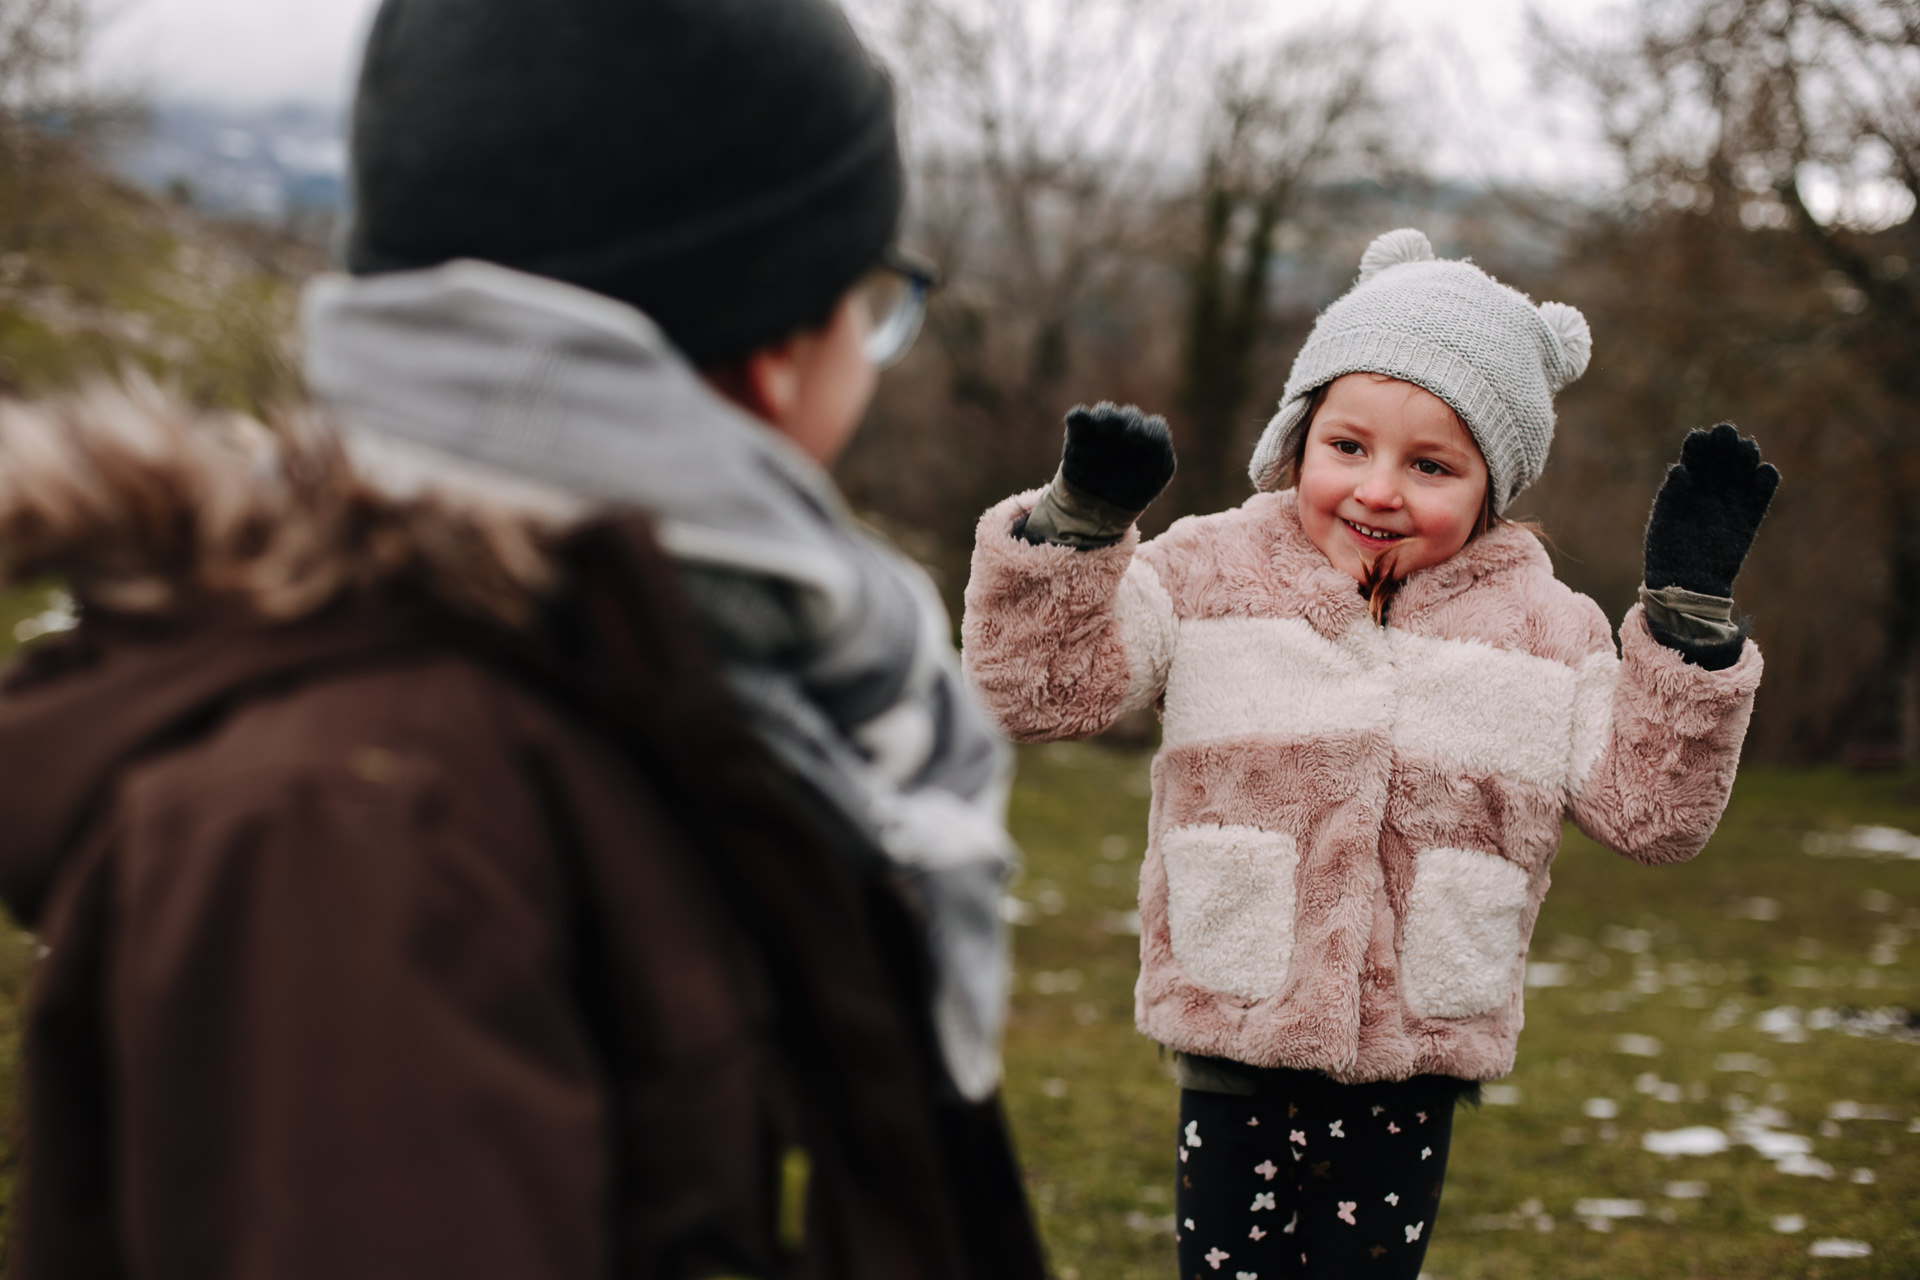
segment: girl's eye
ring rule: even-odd
[[[1361,446],[1354,440],[1337,440],[1332,442],[1332,447],[1341,452],[1350,456],[1357,456],[1361,451]]]
[[[1423,474],[1431,476],[1442,476],[1448,474],[1447,467],[1431,459],[1420,459],[1413,466]]]

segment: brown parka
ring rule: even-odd
[[[29,1007],[26,1156],[9,1269],[22,1280],[455,1277],[843,1277],[879,1280],[1025,1280],[1043,1269],[998,1105],[960,1105],[942,1085],[924,1018],[925,961],[912,912],[872,853],[766,760],[701,652],[673,574],[638,517],[576,529],[547,565],[556,585],[525,626],[477,622],[430,582],[435,554],[393,555],[397,519],[355,501],[334,507],[341,536],[387,565],[292,618],[264,618],[215,591],[180,590],[173,605],[135,617],[96,607],[75,633],[39,645],[12,669],[0,702],[0,894],[45,946]],[[304,465],[320,507],[340,475],[321,448]]]

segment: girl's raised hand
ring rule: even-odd
[[[1088,549],[1115,544],[1170,480],[1177,466],[1169,426],[1163,417],[1143,413],[1138,407],[1102,402],[1093,406],[1078,405],[1066,415],[1062,463],[1051,485],[1017,533],[1028,540]]]
[[[1169,427],[1164,417],[1144,414],[1138,407],[1102,402],[1091,407],[1078,405],[1066,415],[1061,477],[1079,494],[1140,514],[1169,482],[1177,466]]]
[[[1675,587],[1706,596],[1731,597],[1733,585],[1781,477],[1775,467],[1762,461],[1755,441],[1739,435],[1733,424],[1722,422],[1710,431],[1695,429],[1686,437],[1679,462],[1671,466],[1655,499],[1645,535],[1645,585],[1652,590]]]

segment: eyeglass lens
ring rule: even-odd
[[[870,326],[864,349],[869,362],[882,369],[896,362],[909,350],[921,327],[924,319],[927,283],[891,267],[883,266],[871,273],[862,289]]]

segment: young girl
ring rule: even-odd
[[[1142,958],[1135,1017],[1141,1030],[1176,1051],[1182,1095],[1175,1204],[1181,1277],[1416,1276],[1433,1228],[1457,1096],[1510,1070],[1522,1019],[1524,960],[1564,818],[1631,859],[1656,865],[1690,858],[1713,831],[1728,794],[1762,662],[1731,614],[1731,585],[1779,477],[1729,425],[1692,433],[1656,501],[1646,535],[1646,583],[1614,646],[1600,608],[1557,581],[1537,539],[1500,513],[1542,470],[1552,433],[1552,396],[1586,368],[1591,340],[1573,307],[1533,303],[1466,262],[1436,260],[1424,235],[1402,229],[1373,242],[1354,288],[1319,317],[1252,461],[1257,494],[1236,510],[1183,520],[1142,546],[1133,520],[1172,474],[1165,422],[1109,405],[1071,413],[1061,470],[1047,490],[1007,499],[982,517],[966,601],[964,654],[973,683],[1009,734],[1027,741],[1092,735],[1129,710],[1156,704],[1163,722],[1141,886]]]

